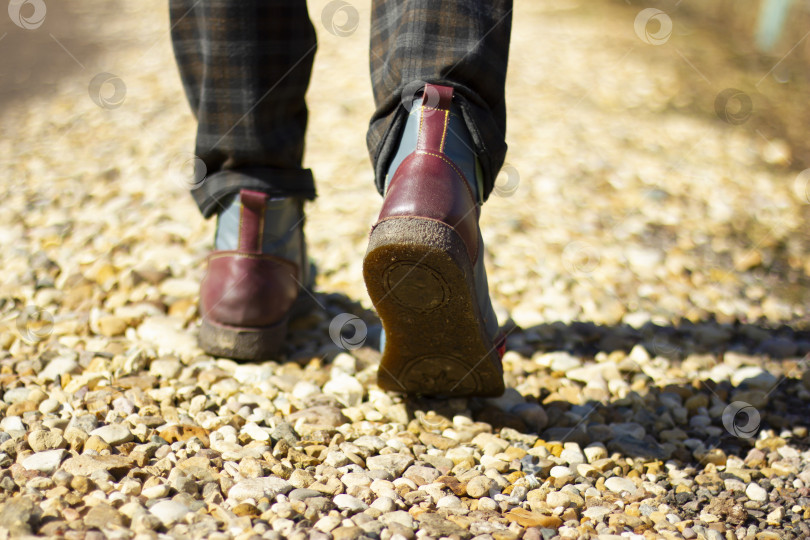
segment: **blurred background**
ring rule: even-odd
[[[810,174],[808,91],[810,84],[810,3],[796,0],[716,1],[516,0],[507,92],[509,154],[497,188],[483,212],[490,280],[502,322],[510,318],[525,328],[545,323],[584,320],[609,325],[675,324],[683,320],[803,325],[807,317],[810,265],[807,227]],[[169,41],[168,10],[165,0],[11,0],[8,16],[0,16],[0,132],[0,244],[0,295],[7,324],[15,307],[32,304],[53,313],[64,336],[98,332],[96,321],[111,314],[138,318],[124,308],[146,301],[194,326],[197,287],[213,237],[213,222],[202,221],[188,193],[195,127],[180,84]],[[370,307],[360,272],[368,231],[380,207],[365,150],[365,128],[373,110],[367,72],[369,0],[350,0],[339,10],[324,10],[330,0],[308,2],[320,43],[308,99],[312,111],[305,164],[314,170],[321,198],[309,206],[307,233],[320,270],[318,288]],[[7,331],[3,346],[13,345],[13,332]],[[361,23],[347,29],[355,11]]]

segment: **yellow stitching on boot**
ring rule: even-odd
[[[447,132],[449,123],[449,111],[445,110],[444,124],[440,146],[439,151],[444,153],[444,146]]]
[[[438,154],[424,150],[419,150],[415,153],[419,154],[428,155],[439,158],[448,164],[460,178],[466,187],[468,192],[470,195],[472,200],[475,201],[476,199],[471,192],[471,190],[462,172],[457,167],[454,163],[445,157],[441,154]]]
[[[237,249],[241,248],[242,244],[242,235],[243,227],[242,229],[243,222],[244,204],[240,193],[239,197],[240,199],[240,208],[239,225],[238,232]]]
[[[424,117],[424,112],[425,106],[421,106],[420,111],[420,119],[419,130],[417,136],[417,149],[419,148],[421,140],[422,134],[423,125]]]

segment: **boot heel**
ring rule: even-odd
[[[198,335],[198,342],[200,347],[210,355],[219,356],[243,360],[264,360],[276,358],[284,342],[287,331],[288,322],[287,318],[269,327],[249,328],[232,327],[216,323],[204,318]]]
[[[364,278],[371,298],[382,321],[386,337],[386,344],[378,374],[378,385],[385,390],[436,396],[498,396],[504,392],[501,363],[497,347],[483,325],[475,290],[473,270],[465,244],[453,228],[436,220],[414,217],[396,217],[381,221],[372,231],[364,263]]]

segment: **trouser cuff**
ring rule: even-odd
[[[314,178],[310,169],[284,169],[258,168],[219,171],[207,177],[190,191],[204,217],[208,218],[222,210],[230,196],[237,193],[243,189],[249,189],[266,193],[273,197],[296,197],[312,201],[316,196]]]

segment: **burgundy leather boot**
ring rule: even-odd
[[[452,104],[453,88],[427,85],[420,106],[414,105],[399,148],[408,147],[407,137],[413,137],[413,145],[394,159],[380,216],[372,230],[364,263],[364,277],[369,294],[382,321],[385,334],[385,346],[378,374],[378,386],[387,390],[434,396],[499,396],[504,390],[501,361],[504,345],[490,301],[483,261],[483,244],[478,226],[480,203],[475,157],[466,127]]]
[[[208,256],[208,268],[201,284],[200,305],[202,320],[198,341],[201,348],[211,355],[248,360],[259,360],[272,358],[277,354],[286,337],[288,321],[294,309],[300,306],[301,286],[309,281],[302,227],[303,221],[302,202],[291,199],[270,199],[267,194],[243,189],[219,217],[217,233],[217,249]]]

